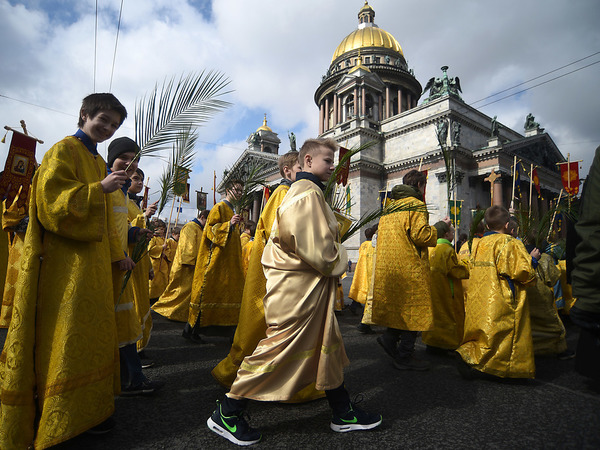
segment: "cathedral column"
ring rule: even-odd
[[[252,220],[255,224],[258,223],[260,211],[260,199],[256,195],[253,202],[252,213]]]
[[[335,127],[337,125],[338,121],[338,103],[337,94],[335,93],[333,97],[333,124],[331,124]]]
[[[329,96],[326,96],[325,101],[325,120],[324,127],[325,131],[329,130],[330,129],[329,116]]]
[[[367,115],[366,104],[366,90],[364,86],[362,86],[361,89],[361,114],[362,116],[366,116]]]
[[[360,116],[359,111],[359,102],[358,91],[358,87],[355,87],[354,90],[354,116],[358,117]]]
[[[323,134],[323,122],[324,124],[323,116],[324,118],[323,110],[324,108],[322,103],[321,103],[319,111],[319,135]]]
[[[402,107],[402,90],[400,89],[398,89],[398,112],[399,114],[403,112]]]
[[[378,115],[377,120],[380,121],[382,120],[383,116],[383,99],[381,94],[379,94],[378,97]]]
[[[386,86],[385,97],[385,117],[386,119],[390,117],[390,90],[389,86]]]
[[[503,189],[502,178],[500,177],[494,181],[493,190],[493,205],[503,206]]]
[[[410,93],[407,93],[407,109],[412,109],[412,98]]]
[[[342,101],[342,97],[338,97],[337,99],[338,105],[338,123],[344,122],[343,121],[343,110]]]

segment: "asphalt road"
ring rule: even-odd
[[[593,391],[585,379],[574,372],[574,360],[562,361],[550,357],[536,358],[537,375],[535,380],[513,381],[463,380],[458,373],[452,357],[425,354],[423,343],[417,342],[417,354],[432,361],[433,369],[427,372],[409,372],[396,370],[375,340],[377,335],[362,335],[355,329],[361,318],[346,310],[337,316],[351,363],[345,373],[346,384],[351,395],[362,393],[364,409],[383,414],[383,422],[380,428],[368,432],[335,433],[329,429],[330,411],[325,399],[299,405],[251,402],[248,409],[251,424],[263,431],[263,440],[255,447],[296,449],[365,448],[456,449],[600,449],[600,393]],[[117,398],[115,416],[118,425],[111,433],[101,436],[82,435],[57,447],[63,449],[216,449],[237,447],[208,430],[205,423],[215,407],[215,401],[226,393],[211,377],[210,371],[229,351],[229,339],[220,337],[206,338],[207,344],[194,344],[181,338],[182,323],[169,321],[155,314],[153,333],[147,352],[156,365],[144,371],[149,377],[166,380],[166,386],[152,396]],[[568,342],[574,348],[577,337],[577,328],[567,322]],[[344,282],[346,293],[351,281],[349,277]]]

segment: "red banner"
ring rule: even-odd
[[[541,196],[541,189],[539,177],[536,168],[534,168],[532,172],[532,180],[535,188],[538,194],[538,198],[542,197]]]
[[[579,167],[578,162],[572,162],[570,163],[564,163],[560,164],[561,176],[563,186],[566,192],[571,195],[577,195],[579,191]]]
[[[341,184],[345,187],[347,184],[349,174],[350,164],[350,158],[341,166],[341,170],[337,173],[337,185]],[[345,155],[350,151],[343,147],[339,147],[339,157],[338,161],[341,161]]]
[[[270,196],[270,191],[268,186],[265,186],[263,195],[264,199],[263,204],[266,204]]]
[[[0,192],[6,195],[6,207],[10,207],[21,188],[21,193],[17,201],[18,207],[23,207],[26,203],[35,167],[35,158],[36,140],[33,138],[21,133],[13,131],[13,134],[2,178],[0,181]]]

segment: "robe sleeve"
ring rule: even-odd
[[[499,275],[506,277],[514,281],[527,285],[535,281],[535,270],[532,265],[531,257],[520,240],[512,238],[504,244],[497,257],[496,265]]]
[[[325,209],[330,207],[325,203],[323,196],[311,189],[304,195],[300,195],[298,199],[287,206],[284,210],[280,207],[278,226],[279,240],[282,249],[287,253],[292,253],[323,275],[329,277],[340,277],[347,269],[348,256],[345,249],[337,240],[337,236],[332,232]]]
[[[85,241],[101,241],[104,235],[106,226],[106,214],[105,195],[99,181],[95,181],[83,174],[78,173],[79,162],[75,150],[62,140],[47,152],[39,169],[38,188],[35,194],[38,207],[38,218],[45,229],[57,235],[74,240]],[[106,177],[106,170],[104,166],[100,179]]]
[[[448,253],[447,264],[447,275],[457,279],[465,279],[469,278],[469,274],[468,261],[464,260],[459,261],[456,254],[453,250]]]
[[[417,247],[435,247],[437,243],[437,231],[435,227],[429,226],[427,213],[419,211],[410,211],[410,225],[409,234],[412,241]],[[417,203],[413,204],[417,206]]]
[[[206,238],[214,244],[220,247],[224,247],[228,240],[230,233],[239,229],[234,225],[231,225],[230,221],[233,214],[227,206],[222,202],[220,202],[211,209],[205,226],[206,232]]]
[[[560,270],[554,263],[553,258],[546,254],[543,254],[539,262],[537,270],[541,274],[541,278],[545,285],[549,287],[553,287],[557,283],[560,278]]]

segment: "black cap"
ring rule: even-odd
[[[126,153],[131,152],[137,155],[140,149],[136,142],[131,139],[127,137],[121,137],[114,140],[109,144],[108,151],[108,167],[111,168],[115,160],[122,154]]]

